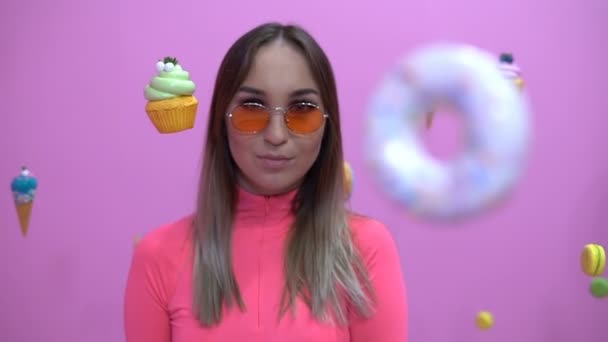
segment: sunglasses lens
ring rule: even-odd
[[[292,106],[286,114],[286,124],[291,130],[297,133],[304,134],[313,132],[319,129],[323,125],[324,116],[321,110],[315,106],[308,104],[297,104]]]
[[[270,116],[267,110],[261,106],[250,104],[244,104],[235,108],[231,114],[234,127],[238,130],[244,132],[258,132],[264,130],[268,123]]]
[[[312,104],[301,103],[290,107],[285,116],[286,125],[292,131],[296,133],[303,134],[311,133],[317,130],[323,125],[324,115],[321,110]],[[245,103],[239,106],[234,109],[231,114],[231,120],[234,127],[241,132],[250,133],[256,133],[264,130],[268,124],[270,119],[270,114],[266,108],[260,105],[254,103],[250,104]]]

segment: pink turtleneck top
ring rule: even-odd
[[[316,321],[303,301],[297,302],[297,315],[288,313],[279,321],[277,317],[284,281],[283,252],[289,225],[294,220],[289,208],[295,191],[284,195],[271,197],[258,196],[239,189],[239,200],[233,238],[233,259],[235,275],[247,310],[243,313],[237,307],[223,313],[222,324],[213,328],[202,327],[194,317],[192,310],[192,215],[153,230],[143,237],[136,246],[128,276],[124,304],[124,322],[127,342],[214,342],[218,341],[275,342],[407,342],[408,318],[406,293],[398,254],[392,237],[384,225],[372,219],[354,215],[349,220],[356,244],[364,258],[377,298],[374,316],[368,319],[352,316],[350,326],[333,326]]]

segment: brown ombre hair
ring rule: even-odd
[[[197,207],[194,223],[194,313],[205,327],[221,323],[223,305],[230,307],[236,304],[242,311],[246,308],[233,272],[231,242],[233,222],[238,199],[237,176],[238,168],[231,156],[228,144],[226,113],[229,105],[248,73],[258,50],[261,46],[280,39],[291,44],[300,51],[307,61],[319,91],[325,111],[329,114],[318,158],[305,176],[292,204],[294,219],[287,243],[284,262],[285,284],[279,316],[294,308],[296,297],[302,297],[314,314],[321,321],[336,320],[340,323],[348,323],[348,312],[353,309],[363,316],[369,316],[374,296],[365,267],[355,247],[348,224],[348,212],[345,205],[343,154],[336,84],[329,60],[319,45],[308,33],[298,26],[267,23],[256,27],[243,35],[230,47],[219,68],[210,107]]]

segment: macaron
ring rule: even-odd
[[[483,330],[487,330],[491,328],[494,324],[494,320],[493,316],[490,312],[486,311],[482,311],[480,312],[479,312],[476,319],[476,323],[479,329]]]
[[[605,250],[601,245],[597,244],[588,244],[584,246],[581,256],[581,265],[584,273],[590,276],[595,277],[601,275],[604,271],[606,264],[606,254]]]

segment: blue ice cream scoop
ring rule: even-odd
[[[27,203],[33,201],[38,184],[37,179],[32,175],[27,167],[23,167],[19,175],[12,180],[11,185],[11,189],[13,193],[15,201],[19,203]]]

